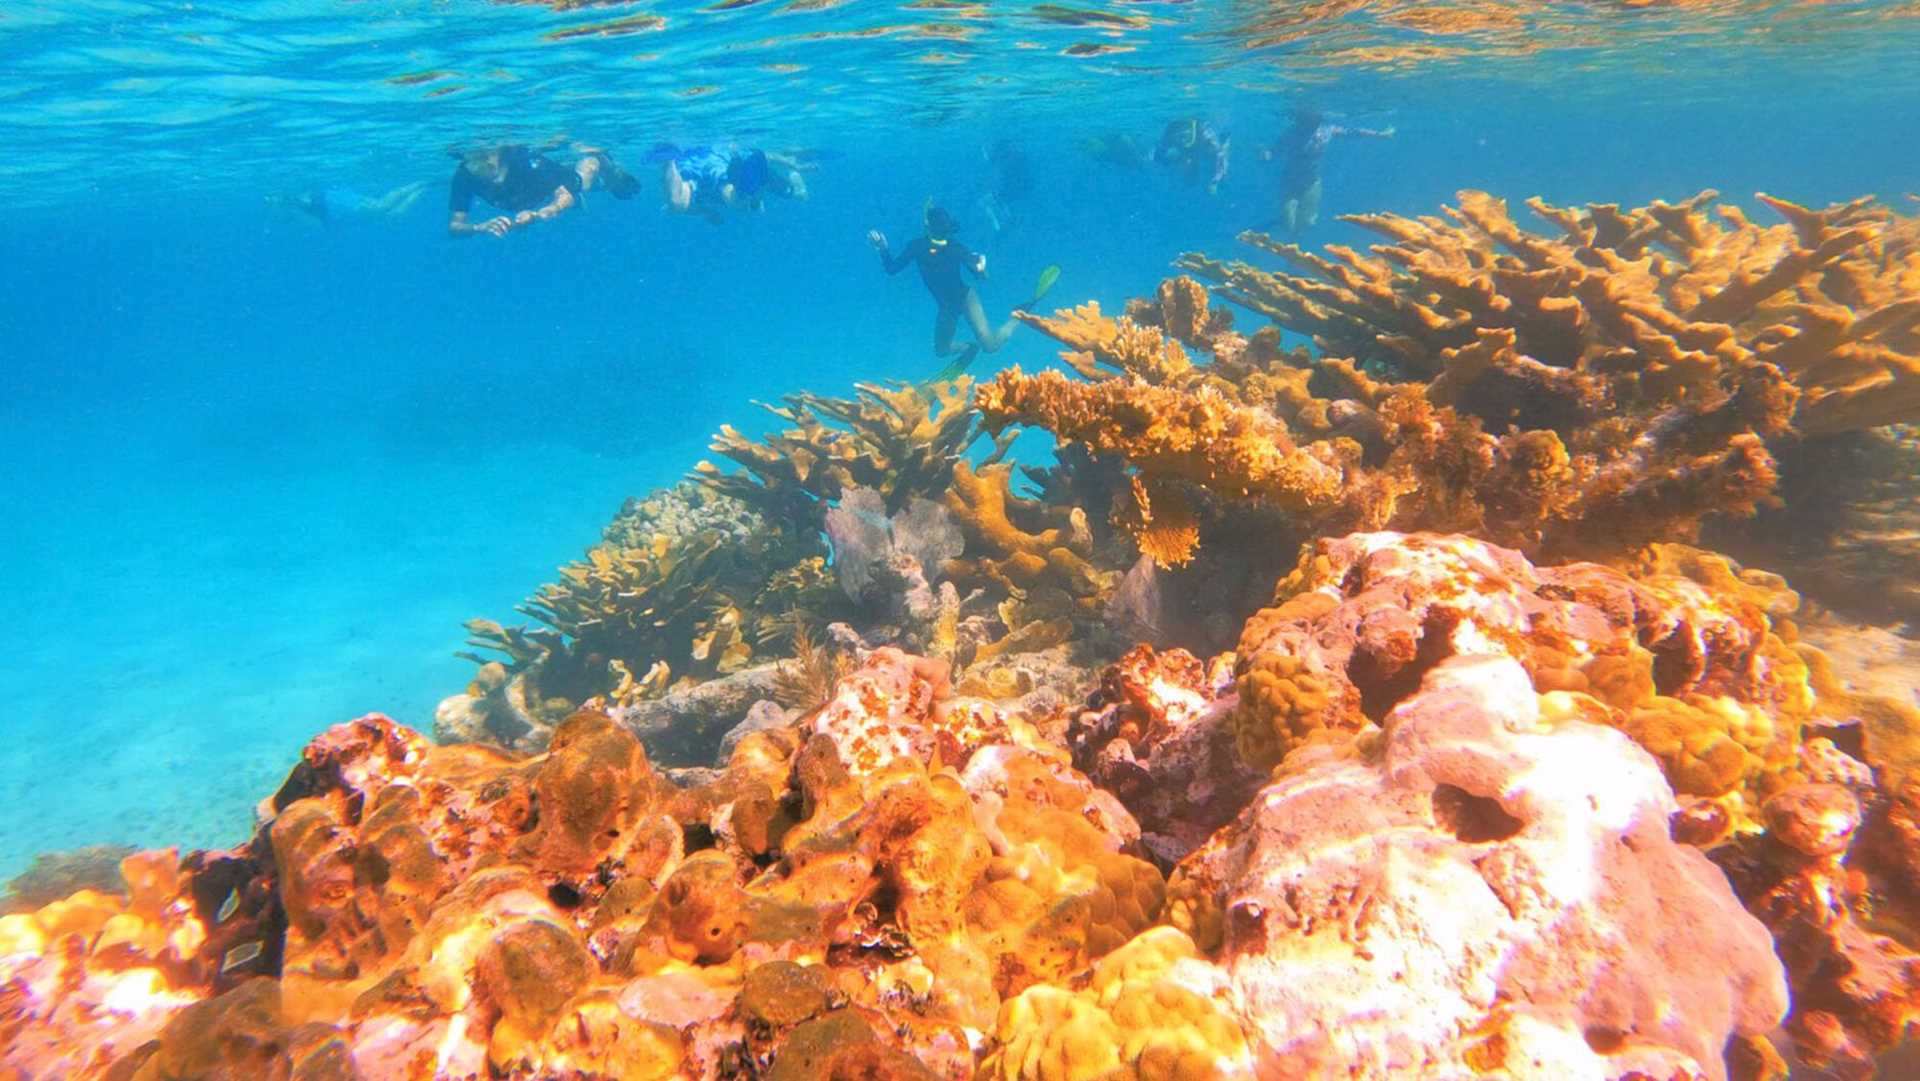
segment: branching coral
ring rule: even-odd
[[[954,381],[921,386],[860,384],[854,399],[838,399],[803,393],[789,396],[784,405],[764,407],[790,427],[753,442],[729,424],[714,439],[713,450],[743,467],[743,472],[725,473],[710,462],[699,463],[696,474],[702,484],[753,507],[770,521],[819,528],[829,505],[839,500],[848,487],[857,485],[879,492],[890,514],[902,510],[913,496],[927,497],[944,489],[950,472],[979,438],[978,416],[967,405],[970,381],[963,377]]]
[[[1463,191],[1444,219],[1377,214],[1349,218],[1390,241],[1366,254],[1334,245],[1325,258],[1253,233],[1242,237],[1303,271],[1271,273],[1188,254],[1181,265],[1221,285],[1224,294],[1314,338],[1328,355],[1351,357],[1406,377],[1429,379],[1446,370],[1450,350],[1465,350],[1490,331],[1512,331],[1514,350],[1486,366],[1511,391],[1532,386],[1545,394],[1517,399],[1519,424],[1558,401],[1560,409],[1604,382],[1618,408],[1630,410],[1712,402],[1756,364],[1784,371],[1804,397],[1793,420],[1802,432],[1819,434],[1886,423],[1920,410],[1920,306],[1911,297],[1920,262],[1898,218],[1861,200],[1816,211],[1762,195],[1786,223],[1763,228],[1729,205],[1710,212],[1716,193],[1624,211],[1610,203],[1569,210],[1534,199],[1526,205],[1561,235],[1530,233],[1510,218],[1505,203],[1483,192]],[[1567,381],[1557,394],[1539,375]]]
[[[1710,216],[1711,195],[1627,211],[1601,204],[1580,211],[1529,203],[1561,236],[1524,231],[1494,197],[1465,191],[1446,219],[1373,215],[1351,219],[1388,238],[1368,253],[1333,245],[1321,256],[1250,233],[1244,239],[1292,264],[1298,274],[1184,255],[1179,265],[1217,284],[1220,293],[1314,339],[1324,357],[1282,352],[1271,330],[1243,338],[1190,279],[1176,279],[1116,320],[1090,306],[1030,322],[1070,346],[1066,361],[1094,384],[1077,384],[1056,373],[1004,373],[976,395],[991,431],[1026,423],[1127,465],[1136,476],[1114,519],[1161,563],[1180,564],[1217,526],[1193,512],[1211,500],[1279,509],[1303,536],[1366,528],[1466,530],[1529,551],[1616,555],[1648,540],[1689,539],[1707,514],[1748,515],[1770,499],[1777,456],[1793,433],[1824,434],[1920,415],[1920,304],[1906,288],[1920,273],[1906,221],[1859,201],[1815,211],[1768,199],[1788,223],[1761,228],[1730,207]],[[1196,364],[1185,346],[1212,354]]]
[[[483,671],[463,702],[442,707],[448,735],[539,746],[558,720],[592,695],[628,700],[663,690],[672,680],[729,673],[743,669],[763,646],[784,637],[796,610],[831,618],[845,603],[825,567],[825,550],[817,535],[778,526],[733,499],[688,483],[641,501],[630,501],[583,560],[560,568],[560,581],[542,587],[520,610],[546,624],[545,629],[508,628],[487,619],[469,622],[470,644],[504,653],[513,666],[510,672]],[[467,654],[484,666],[488,658]]]

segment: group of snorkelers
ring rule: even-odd
[[[641,184],[603,148],[573,146],[573,165],[563,165],[546,151],[518,144],[459,149],[450,187],[448,230],[456,238],[483,234],[498,238],[569,211],[596,187],[623,201],[636,196]],[[951,212],[929,200],[922,212],[923,232],[896,253],[878,229],[866,234],[888,276],[914,265],[937,307],[933,339],[934,355],[950,362],[935,378],[947,378],[965,369],[979,352],[995,352],[1006,343],[1018,323],[990,324],[971,279],[987,277],[987,259],[956,238],[961,224]],[[799,156],[727,144],[684,147],[659,143],[646,160],[659,165],[667,209],[720,222],[732,210],[762,210],[768,197],[809,198],[803,173],[809,166]],[[1391,137],[1395,131],[1342,126],[1313,108],[1295,109],[1289,126],[1273,144],[1259,149],[1261,160],[1282,162],[1280,214],[1275,223],[1296,234],[1316,222],[1321,195],[1320,162],[1329,144],[1340,135]],[[1123,135],[1081,142],[1082,151],[1111,164],[1135,168],[1151,164],[1177,169],[1191,186],[1203,183],[1212,195],[1229,173],[1230,136],[1203,117],[1189,117],[1169,122],[1152,148]],[[976,205],[996,233],[1012,219],[1012,204],[1030,194],[1034,185],[1028,162],[1018,143],[1003,139],[982,149],[991,185]],[[277,199],[282,205],[325,222],[349,215],[399,217],[416,203],[428,185],[421,181],[372,198],[348,191],[325,190]],[[1031,310],[1056,282],[1060,268],[1051,265],[1041,273],[1033,294],[1015,310]],[[958,346],[954,338],[963,318],[975,341]],[[476,199],[499,213],[477,220],[471,219]]]
[[[450,185],[449,231],[456,237],[484,233],[499,237],[516,228],[551,219],[579,204],[585,194],[598,186],[622,201],[639,192],[641,184],[603,149],[576,147],[577,160],[569,169],[544,152],[520,145],[477,147],[462,151]],[[803,200],[809,197],[800,162],[791,156],[728,144],[682,147],[660,143],[648,157],[659,164],[669,211],[697,214],[718,224],[730,209],[760,210],[770,195]],[[481,222],[468,221],[476,197],[502,213]]]
[[[1303,107],[1292,110],[1288,126],[1273,143],[1257,148],[1260,160],[1281,162],[1277,217],[1267,224],[1297,234],[1317,223],[1322,191],[1321,166],[1326,149],[1336,137],[1347,136],[1390,138],[1396,133],[1394,128],[1375,129],[1339,124],[1318,109]],[[1157,164],[1180,172],[1189,186],[1205,183],[1207,194],[1214,195],[1228,175],[1231,158],[1231,137],[1204,117],[1192,116],[1168,122],[1156,143],[1150,146],[1126,132],[1083,139],[1078,146],[1090,159],[1129,170]]]

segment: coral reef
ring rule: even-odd
[[[51,859],[18,884],[0,926],[0,1077],[968,1078],[1537,1077],[1778,1081],[1793,1066],[1864,1079],[1920,1020],[1920,714],[1904,640],[1835,623],[1826,608],[1898,616],[1911,607],[1912,431],[1920,413],[1920,225],[1865,200],[1815,210],[1765,198],[1784,223],[1763,226],[1703,195],[1635,209],[1527,204],[1546,229],[1524,229],[1494,197],[1466,191],[1441,217],[1355,217],[1386,243],[1314,254],[1250,234],[1288,272],[1182,256],[1186,271],[1115,316],[1090,303],[1026,321],[1063,344],[1065,369],[785,398],[764,436],[724,427],[691,479],[625,506],[596,545],[521,608],[538,626],[470,623],[475,680],[436,713],[438,744],[375,714],[317,737],[236,849]],[[1044,469],[1009,459],[1015,426],[1045,428],[1060,448]],[[1243,333],[1222,296],[1273,321]]]
[[[861,645],[896,644],[968,666],[1044,651],[1075,639],[1093,644],[1130,554],[1098,538],[1082,508],[1015,494],[1013,466],[999,461],[1008,439],[974,455],[983,432],[965,378],[924,387],[862,385],[852,400],[798,394],[770,411],[793,426],[755,442],[728,426],[715,437],[714,449],[744,467],[732,474],[703,461],[693,480],[625,505],[597,545],[520,608],[544,627],[509,627],[487,619],[468,622],[469,644],[497,654],[462,653],[481,667],[465,692],[442,701],[434,725],[438,738],[538,750],[550,739],[555,725],[581,705],[601,705],[635,727],[655,756],[679,766],[705,761],[752,701],[773,696],[768,681],[796,660],[795,629],[844,622]]]
[[[630,500],[583,560],[560,568],[560,581],[542,587],[520,610],[546,625],[541,629],[508,628],[487,619],[468,622],[469,644],[505,655],[504,662],[468,653],[482,667],[466,693],[441,704],[437,727],[443,738],[477,740],[533,749],[544,746],[558,720],[595,696],[625,704],[659,695],[671,687],[743,670],[761,650],[787,633],[793,611],[832,613],[841,599],[825,564],[826,551],[816,535],[769,522],[739,501],[688,482],[643,501]]]
[[[1237,749],[1251,767],[1269,769],[1311,745],[1348,743],[1356,733],[1370,732],[1439,662],[1456,655],[1506,654],[1522,665],[1541,691],[1558,693],[1554,708],[1621,729],[1660,761],[1674,790],[1700,813],[1744,829],[1756,826],[1758,805],[1772,792],[1801,778],[1803,733],[1817,715],[1808,665],[1773,622],[1798,600],[1764,576],[1740,576],[1720,557],[1672,546],[1657,548],[1637,578],[1591,563],[1535,568],[1517,553],[1455,536],[1366,533],[1315,543],[1276,590],[1275,605],[1249,619],[1237,652],[1238,701],[1228,719]]]
[[[1518,553],[1457,535],[1370,533],[1317,541],[1241,631],[1239,651],[1210,659],[1141,645],[1107,668],[1078,710],[1042,706],[1039,670],[983,666],[956,685],[948,661],[828,638],[861,660],[802,710],[758,699],[718,769],[662,770],[628,722],[591,708],[568,716],[539,755],[430,742],[378,715],[335,727],[309,746],[245,846],[225,853],[139,853],[124,860],[125,898],[87,891],[0,920],[0,1068],[34,1076],[999,1077],[1508,1076],[1770,1078],[1784,1070],[1765,1034],[1781,1021],[1803,1060],[1849,1070],[1899,1041],[1920,997],[1920,959],[1901,938],[1920,914],[1920,782],[1890,788],[1899,758],[1878,735],[1898,709],[1847,688],[1786,621],[1798,599],[1777,580],[1692,548],[1654,547],[1632,568],[1533,565]],[[1022,695],[968,693],[1028,670]]]

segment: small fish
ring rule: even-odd
[[[244,943],[229,950],[224,956],[220,972],[224,974],[249,963],[259,957],[263,951],[263,944],[257,940]]]
[[[216,925],[224,923],[232,917],[238,909],[240,900],[237,887],[230,891],[216,913]]]

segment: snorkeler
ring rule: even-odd
[[[350,216],[389,219],[396,219],[406,214],[418,201],[429,186],[428,181],[417,181],[392,190],[379,197],[369,197],[349,189],[333,188],[314,188],[300,193],[267,196],[268,204],[277,208],[302,213],[325,225]]]
[[[1177,166],[1183,169],[1186,181],[1190,185],[1200,182],[1204,177],[1208,195],[1217,194],[1219,185],[1227,175],[1229,163],[1230,138],[1203,119],[1193,117],[1167,123],[1151,159],[1160,164]]]
[[[945,208],[929,204],[924,212],[924,234],[909,243],[898,256],[891,254],[886,236],[877,230],[869,230],[866,240],[879,252],[883,269],[892,276],[911,264],[917,265],[925,286],[938,304],[934,332],[934,353],[939,358],[955,358],[933,378],[937,380],[953,378],[963,371],[980,351],[997,352],[1010,337],[1018,321],[1011,319],[997,329],[989,325],[976,290],[965,280],[964,271],[986,278],[986,258],[953,238],[960,225]],[[1029,309],[1044,296],[1058,278],[1060,268],[1051,265],[1041,272],[1034,295],[1017,308]],[[960,317],[965,316],[977,341],[956,350],[953,341]]]
[[[510,230],[553,218],[580,203],[582,197],[599,182],[618,199],[630,199],[639,189],[638,181],[615,164],[605,151],[586,151],[571,169],[561,165],[540,152],[518,144],[463,151],[451,182],[449,232],[456,237],[483,233],[503,238]],[[476,197],[506,213],[478,223],[470,223],[467,216]]]
[[[660,143],[649,158],[663,162],[662,183],[668,198],[668,208],[677,213],[698,213],[717,224],[722,220],[722,210],[739,205],[757,211],[764,209],[766,195],[772,194],[804,201],[810,196],[799,161],[786,155],[725,144],[685,148]]]
[[[992,172],[992,187],[977,200],[978,208],[984,213],[995,232],[1000,232],[1012,217],[1010,204],[1026,198],[1033,191],[1033,180],[1028,160],[1023,149],[1012,140],[999,140],[981,151]]]
[[[1319,110],[1307,106],[1293,110],[1289,127],[1273,146],[1262,151],[1262,159],[1280,158],[1283,162],[1281,188],[1281,214],[1278,221],[1289,233],[1297,234],[1316,223],[1322,192],[1320,166],[1325,150],[1335,137],[1346,134],[1387,139],[1395,134],[1393,126],[1378,130],[1346,127],[1328,122]]]

